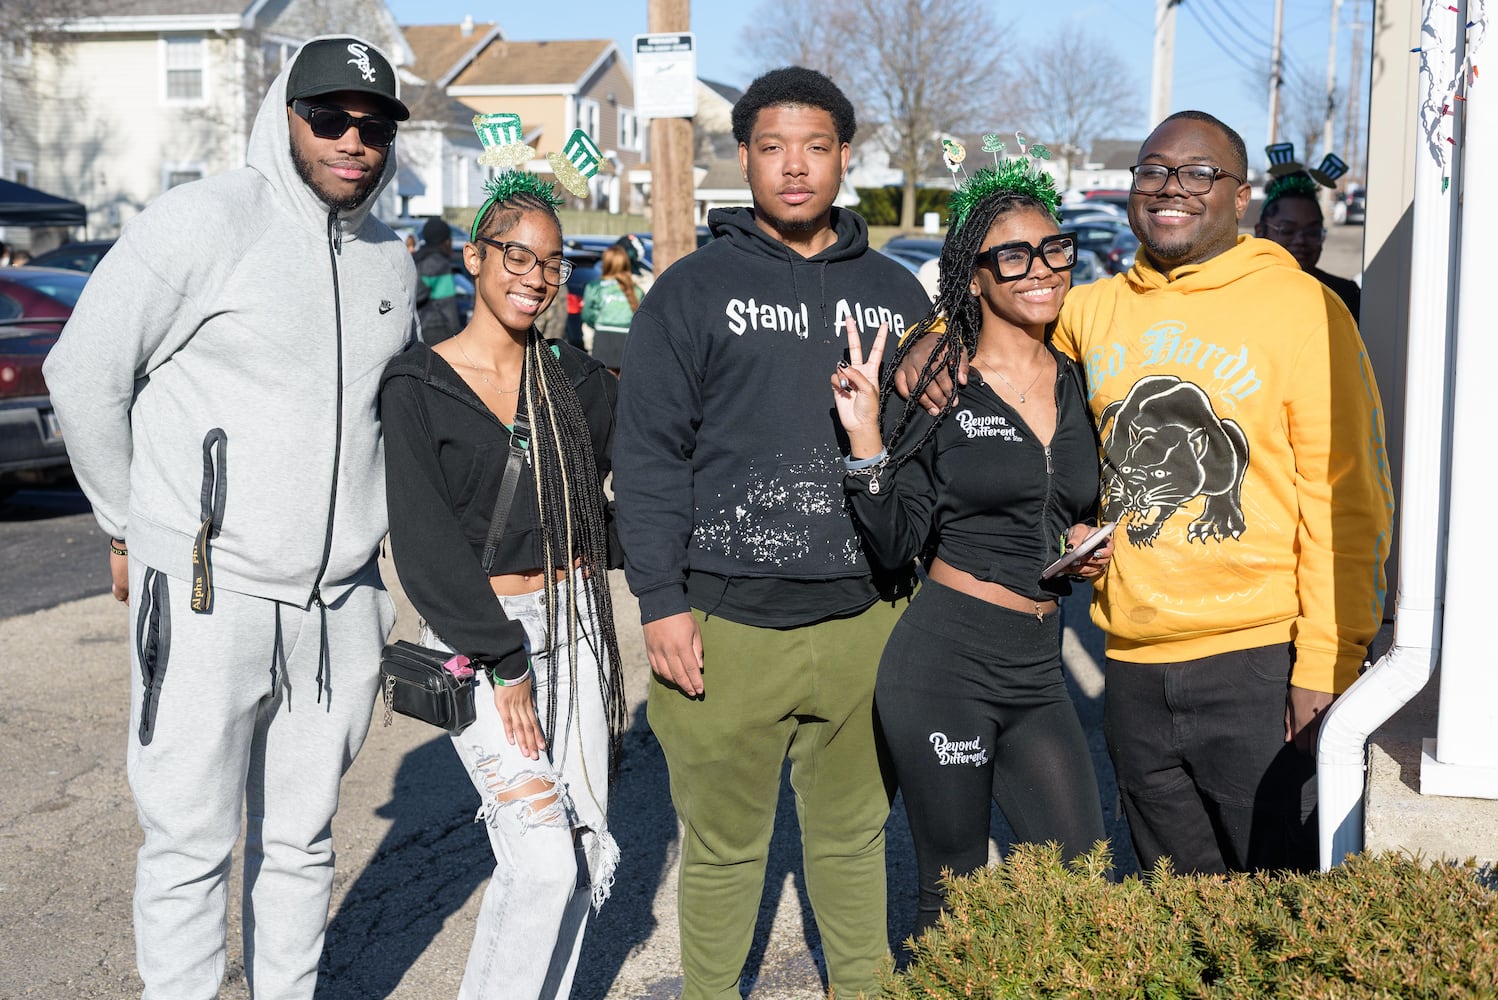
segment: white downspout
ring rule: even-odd
[[[1406,369],[1405,458],[1401,484],[1400,576],[1393,647],[1341,696],[1326,714],[1317,746],[1320,868],[1326,871],[1362,848],[1366,742],[1371,733],[1420,692],[1432,675],[1440,651],[1445,575],[1445,550],[1449,464],[1448,404],[1455,272],[1450,265],[1455,256],[1454,200],[1459,189],[1458,162],[1445,138],[1456,129],[1444,114],[1448,90],[1463,56],[1465,11],[1454,14],[1443,1],[1424,0],[1412,238],[1409,324]]]

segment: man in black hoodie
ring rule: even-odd
[[[645,298],[632,323],[618,409],[614,481],[628,581],[639,602],[653,676],[647,713],[668,761],[673,802],[685,828],[678,895],[685,998],[734,997],[754,931],[784,760],[789,756],[801,823],[806,883],[824,946],[830,984],[838,996],[877,991],[877,968],[887,953],[883,827],[891,798],[875,752],[872,694],[878,658],[898,612],[893,599],[907,581],[878,578],[865,558],[844,505],[841,434],[827,394],[827,375],[844,356],[849,317],[869,344],[882,323],[896,337],[923,316],[930,302],[908,271],[869,248],[864,220],[835,206],[856,124],[851,104],[830,79],[795,66],[760,76],[733,109],[733,127],[754,207],[713,211],[708,219],[717,239],[671,267]]]

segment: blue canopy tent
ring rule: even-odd
[[[0,179],[0,226],[32,227],[45,226],[85,226],[87,221],[87,211],[81,203],[48,194],[20,184]]]

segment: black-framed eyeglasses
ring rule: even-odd
[[[1076,263],[1077,235],[1073,231],[1046,237],[1035,246],[1022,241],[1003,243],[980,252],[977,258],[978,263],[989,263],[993,265],[998,281],[1005,282],[1018,280],[1028,276],[1035,258],[1039,257],[1051,271],[1064,271],[1072,269]]]
[[[1264,227],[1265,231],[1272,234],[1276,242],[1289,243],[1299,240],[1310,242],[1321,242],[1325,240],[1328,231],[1319,225],[1302,228],[1284,227],[1265,222]]]
[[[1172,174],[1176,177],[1181,188],[1188,194],[1201,195],[1210,192],[1218,179],[1224,176],[1231,177],[1240,184],[1244,182],[1242,178],[1224,169],[1206,164],[1186,164],[1175,167],[1169,167],[1159,164],[1136,164],[1129,169],[1133,177],[1133,191],[1144,194],[1158,193],[1163,190]]]
[[[391,145],[395,138],[398,124],[390,118],[379,116],[355,116],[337,107],[310,104],[299,99],[292,102],[292,111],[306,121],[313,134],[324,139],[337,139],[342,137],[351,126],[358,129],[361,142],[368,146],[383,148]]]
[[[520,243],[504,242],[485,237],[478,237],[477,241],[499,250],[505,269],[514,275],[526,275],[540,263],[544,282],[554,286],[561,286],[567,281],[574,269],[574,264],[560,256],[542,259],[528,247]]]

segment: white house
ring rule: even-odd
[[[88,236],[116,236],[122,224],[169,187],[243,165],[250,126],[269,82],[302,41],[319,33],[353,31],[382,47],[398,67],[413,59],[387,6],[377,0],[97,0],[94,14],[64,24],[61,44],[43,46],[10,39],[4,48],[5,72],[0,74],[0,175],[82,203],[89,209]],[[391,191],[378,211],[395,213],[396,195]]]

